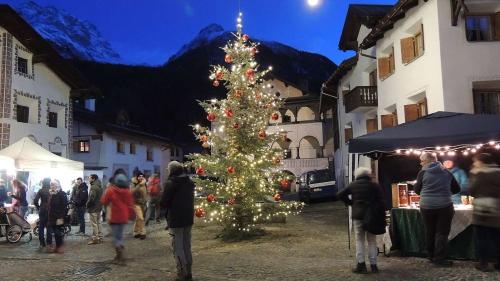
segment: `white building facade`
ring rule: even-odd
[[[65,157],[69,156],[69,147],[72,123],[72,113],[71,98],[77,96],[87,85],[77,72],[56,53],[45,40],[14,11],[8,5],[0,5],[0,148],[4,148],[22,138],[27,136],[48,150],[58,155]]]

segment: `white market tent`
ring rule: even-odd
[[[52,169],[84,172],[84,163],[68,159],[54,154],[36,143],[26,136],[17,142],[0,151],[0,160],[13,161],[15,169],[27,171],[44,170]]]

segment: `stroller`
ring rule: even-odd
[[[64,219],[63,232],[64,235],[67,236],[71,233],[70,215],[66,215]],[[37,238],[39,235],[39,219],[37,219],[35,223],[35,227],[33,229],[33,233]]]
[[[5,231],[4,234],[6,238],[9,243],[15,243],[19,242],[24,235],[28,234],[29,238],[28,242],[32,240],[31,225],[22,217],[18,213],[14,212],[9,212],[4,208],[0,207],[0,231],[3,226]]]

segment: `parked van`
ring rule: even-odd
[[[335,198],[338,191],[336,184],[334,170],[324,169],[322,170],[316,170],[303,173],[299,178],[297,183],[299,186],[299,199],[304,202],[309,203],[311,199],[330,198]]]

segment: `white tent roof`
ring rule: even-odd
[[[84,167],[83,162],[74,161],[54,154],[31,140],[30,138],[26,137],[0,151],[0,158],[5,157],[15,160],[15,168],[22,170],[58,169],[83,171]]]

